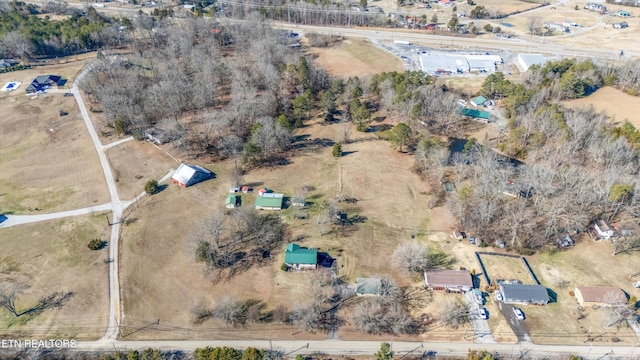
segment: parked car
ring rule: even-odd
[[[487,320],[488,318],[488,314],[486,310],[487,309],[480,307],[478,313],[480,318],[484,320]]]
[[[494,294],[494,299],[497,301],[504,301],[503,296],[501,291],[496,291]]]
[[[512,310],[518,320],[525,320],[525,317],[523,312],[520,308],[516,307],[515,306]]]

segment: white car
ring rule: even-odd
[[[515,306],[512,310],[518,320],[525,320],[525,317],[523,312],[520,308],[516,307]]]
[[[488,318],[488,314],[486,310],[486,309],[481,307],[478,312],[479,316],[482,320],[487,320]]]
[[[503,301],[503,296],[501,292],[500,291],[496,291],[494,294],[494,299],[497,301]]]

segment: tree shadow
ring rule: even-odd
[[[168,188],[168,184],[159,184],[157,188],[155,194],[159,193],[163,191],[167,188]]]
[[[356,153],[359,151],[345,151],[341,153],[343,154],[342,155],[343,157],[354,153]]]
[[[76,294],[72,292],[61,293],[63,292],[56,292],[51,295],[47,297],[43,298],[39,300],[38,304],[21,312],[14,314],[18,317],[26,315],[34,316],[48,309],[58,308],[64,305],[69,299]]]
[[[448,254],[441,252],[429,253],[429,264],[432,269],[437,269],[450,268],[457,262],[454,258]]]

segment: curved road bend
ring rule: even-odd
[[[74,82],[72,92],[78,105],[90,135],[99,158],[100,162],[108,188],[110,196],[112,208],[112,220],[111,233],[109,247],[109,256],[111,260],[109,264],[109,324],[103,339],[106,340],[116,339],[118,334],[120,315],[120,300],[118,268],[119,263],[118,258],[118,242],[120,226],[119,222],[122,218],[123,206],[120,201],[111,168],[102,145],[94,128],[78,88],[78,84],[91,68],[89,67],[80,73]]]

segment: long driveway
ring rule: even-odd
[[[81,72],[74,82],[72,91],[88,130],[99,158],[100,162],[108,188],[110,196],[112,208],[112,218],[111,233],[109,245],[109,255],[110,259],[109,268],[109,324],[103,339],[113,339],[117,338],[118,332],[118,326],[121,312],[120,299],[120,292],[118,271],[119,267],[119,256],[118,245],[120,225],[120,221],[122,217],[123,207],[120,201],[115,183],[114,177],[103,147],[99,139],[96,131],[90,119],[89,115],[78,88],[78,84],[87,73],[92,70],[90,66]]]

